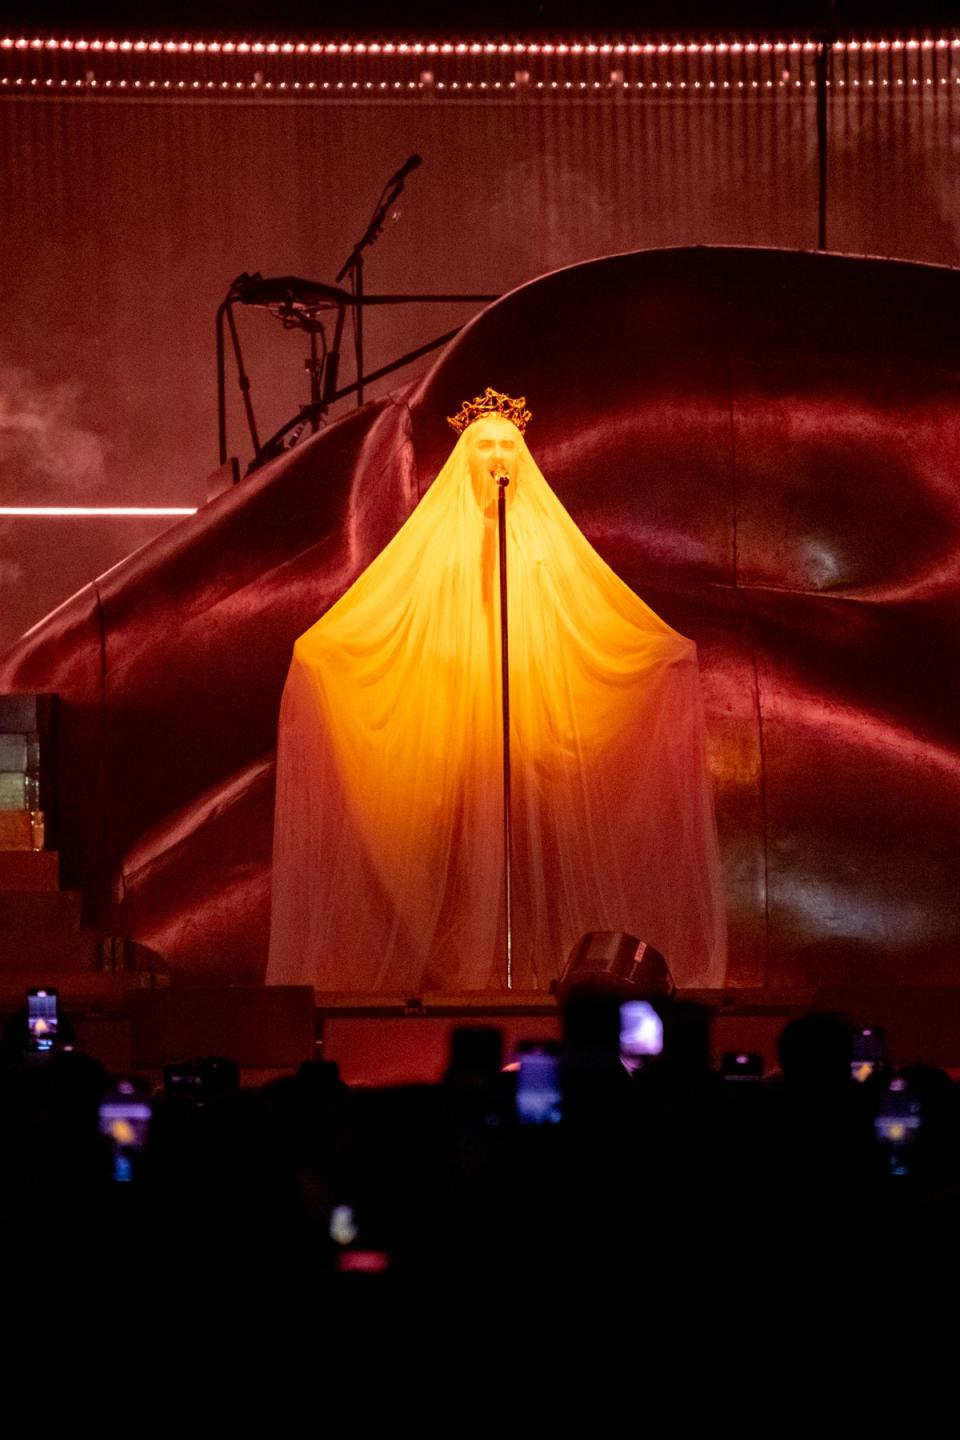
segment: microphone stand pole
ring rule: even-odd
[[[363,360],[363,307],[364,299],[363,276],[363,252],[376,241],[382,232],[383,225],[390,210],[403,191],[405,176],[422,163],[419,156],[415,155],[388,181],[365,233],[356,244],[336,277],[337,285],[348,276],[351,280],[355,303],[353,310],[356,365],[357,372],[356,387],[358,405],[363,405],[364,389]]]
[[[501,470],[495,474],[497,490],[501,658],[502,744],[503,814],[504,850],[504,888],[506,935],[506,989],[513,990],[512,939],[512,841],[510,715],[507,576],[505,490],[510,478]]]

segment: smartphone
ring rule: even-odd
[[[150,1104],[131,1081],[119,1081],[114,1092],[105,1098],[99,1108],[99,1131],[112,1142],[113,1180],[123,1183],[133,1181],[137,1158],[146,1146],[152,1113]]]
[[[56,1039],[58,1027],[58,992],[54,989],[36,988],[28,991],[27,999],[29,1046],[31,1051],[48,1051],[52,1049]]]
[[[329,1227],[330,1238],[337,1244],[341,1246],[347,1246],[353,1243],[358,1237],[358,1229],[354,1213],[353,1207],[347,1204],[338,1204],[332,1208]]]
[[[874,1132],[886,1155],[888,1173],[893,1176],[904,1177],[910,1175],[910,1152],[922,1126],[922,1111],[920,1099],[903,1078],[895,1077],[884,1090],[880,1098],[874,1122]]]
[[[519,1058],[516,1093],[516,1115],[519,1123],[534,1125],[555,1124],[560,1121],[562,1112],[562,1095],[559,1057],[555,1050],[544,1044],[521,1051]]]
[[[663,1048],[663,1021],[651,1003],[637,1000],[623,1002],[620,1006],[620,1058],[624,1066],[631,1072],[641,1067],[646,1059],[661,1055]]]
[[[886,1068],[886,1051],[885,1032],[879,1027],[861,1027],[854,1031],[851,1038],[851,1073],[854,1080],[864,1082],[869,1079],[880,1069]]]

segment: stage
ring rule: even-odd
[[[413,385],[362,406],[265,465],[78,593],[31,630],[0,661],[0,692],[36,710],[20,748],[38,741],[52,786],[43,846],[60,854],[57,886],[79,898],[58,920],[131,947],[136,970],[168,974],[172,986],[259,985],[267,970],[278,713],[293,644],[361,576],[412,514],[450,448],[445,417],[510,353],[504,383],[538,398],[536,453],[567,512],[608,567],[697,648],[729,934],[728,990],[806,996],[836,986],[950,986],[956,978],[960,943],[960,738],[955,678],[960,647],[960,497],[956,482],[956,334],[943,320],[957,305],[958,272],[940,266],[765,249],[686,248],[607,257],[540,277],[485,309]],[[575,310],[582,379],[571,395],[561,333]]]
[[[722,989],[681,988],[713,1010],[712,1054],[749,1049],[772,1071],[783,1024],[813,1008],[887,1027],[896,1059],[956,1066],[960,972],[960,450],[955,136],[955,32],[843,30],[831,33],[557,42],[533,34],[502,45],[350,39],[279,44],[7,37],[0,54],[9,197],[22,222],[0,238],[0,261],[32,305],[0,367],[9,494],[0,542],[0,1003],[9,1017],[32,985],[57,987],[82,1043],[117,1073],[213,1052],[234,1054],[248,1079],[329,1057],[353,1084],[437,1079],[456,1023],[497,1024],[507,1042],[558,1033],[550,989],[580,931],[669,922],[672,847],[690,828],[672,814],[593,863],[597,891],[614,861],[651,870],[645,911],[558,929],[510,993],[466,988],[455,945],[401,986],[377,946],[358,939],[352,957],[289,926],[290,984],[265,987],[274,904],[278,721],[294,646],[344,600],[435,499],[457,409],[491,383],[530,407],[529,449],[579,542],[698,656],[706,774],[720,850],[710,885],[729,930]],[[357,913],[373,912],[380,883],[402,909],[405,876],[382,859],[430,849],[433,780],[417,772],[427,797],[411,819],[374,795],[350,863],[378,870]],[[603,833],[615,835],[659,734],[658,775],[671,754],[671,726],[641,725],[604,786]],[[337,857],[338,815],[326,832],[304,830],[289,848],[316,868],[297,893],[315,896]],[[527,910],[547,917],[584,827],[570,809],[561,858]],[[479,781],[470,817],[473,876],[500,836]],[[461,726],[440,718],[427,749],[441,776]],[[420,911],[446,852],[440,843],[419,872]],[[468,960],[477,928],[443,921]],[[417,612],[432,617],[448,557],[440,544],[437,584]],[[69,345],[49,295],[71,296]],[[415,554],[396,590],[410,590],[424,568]],[[499,921],[485,902],[487,967]],[[416,688],[405,681],[381,708],[392,713]],[[551,589],[583,599],[582,572]],[[534,670],[551,645],[525,644]],[[354,803],[370,769],[356,760]],[[252,155],[260,204],[248,203]],[[349,916],[351,891],[330,889]]]

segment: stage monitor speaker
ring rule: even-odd
[[[574,945],[558,987],[558,998],[562,1001],[571,990],[590,990],[614,995],[668,997],[674,993],[675,987],[666,959],[658,950],[635,936],[622,932],[588,932]]]

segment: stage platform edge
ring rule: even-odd
[[[120,976],[91,976],[91,986],[75,988],[63,995],[63,1007],[74,1025],[78,1046],[102,1061],[112,1073],[139,1073],[160,1080],[163,1065],[214,1053],[235,1058],[248,1085],[293,1071],[304,1061],[323,1057],[337,1062],[347,1083],[365,1085],[435,1082],[444,1073],[452,1029],[459,1025],[490,1025],[501,1029],[507,1053],[522,1039],[558,1037],[560,1020],[556,999],[549,992],[427,992],[419,996],[317,991],[308,986],[124,987]],[[788,1021],[811,1010],[845,1012],[855,1023],[881,1025],[887,1030],[892,1063],[899,1066],[927,1062],[960,1072],[960,987],[836,986],[815,991],[753,989],[680,992],[712,1008],[712,1048],[715,1061],[726,1051],[752,1051],[762,1055],[767,1073],[777,1068],[777,1038]],[[3,995],[0,1004],[4,1020],[18,1007],[13,996]]]

